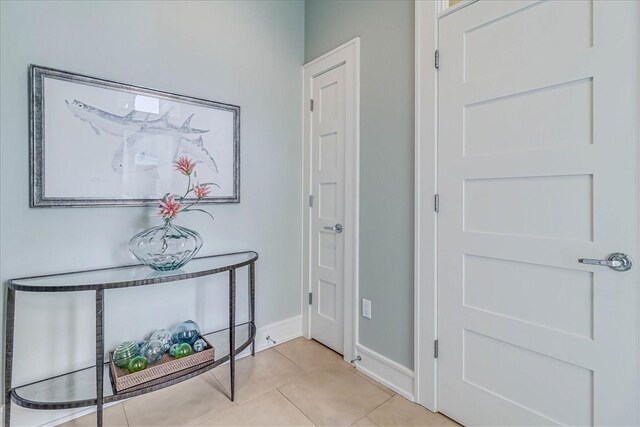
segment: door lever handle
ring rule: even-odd
[[[627,255],[623,253],[612,253],[606,260],[582,258],[578,259],[579,263],[590,265],[606,266],[616,271],[623,272],[628,270],[632,268],[633,263],[631,258]]]
[[[323,228],[324,230],[333,231],[337,233],[342,233],[343,229],[343,226],[339,223],[334,226],[324,226]]]
[[[597,259],[589,259],[582,258],[577,261],[583,264],[594,265],[598,265],[612,267],[620,267],[622,264],[622,262],[618,261],[601,260]]]

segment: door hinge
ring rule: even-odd
[[[309,292],[308,297],[308,304],[311,305],[312,305],[313,300],[313,296],[312,292]]]
[[[439,194],[435,194],[434,201],[434,211],[437,213],[439,213],[440,203],[440,198]]]
[[[310,111],[313,111],[314,109],[314,103],[313,99],[310,99]]]
[[[309,207],[313,207],[313,195],[309,195],[308,203]]]
[[[434,343],[434,358],[438,359],[438,340],[435,340]]]
[[[435,50],[434,59],[434,64],[436,69],[439,69],[439,50]]]

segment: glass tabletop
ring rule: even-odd
[[[9,281],[9,287],[18,291],[41,292],[83,291],[87,290],[108,289],[146,285],[194,278],[229,270],[247,265],[258,259],[258,253],[251,251],[195,258],[179,270],[162,272],[153,270],[146,265],[134,265],[41,276],[13,279]]]

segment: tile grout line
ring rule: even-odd
[[[302,338],[302,336],[293,340],[289,341],[285,343],[279,344],[273,347],[271,347],[288,360],[290,361],[298,367],[306,373],[304,374],[309,374],[320,368],[325,364],[330,362],[326,362],[318,366],[310,371],[307,371],[304,367],[297,364],[294,360],[290,358],[285,354],[281,352],[278,348],[279,347]],[[340,354],[313,339],[308,340],[304,339],[307,341],[312,341],[316,343],[326,349],[339,356]],[[343,359],[338,358],[339,361]],[[332,362],[333,360],[329,361]]]
[[[306,371],[303,367],[299,365],[293,360],[277,349],[280,345],[283,345],[287,343],[285,343],[272,347],[276,352],[292,363],[306,374],[310,373]]]
[[[127,413],[124,404],[126,402],[122,402],[121,404],[123,412],[124,413],[126,422],[128,427],[132,426],[131,425],[128,419]]]
[[[306,370],[301,366],[299,365],[293,360],[288,357],[280,351],[278,349],[279,346],[284,344],[285,343],[278,345],[277,345],[273,347],[272,348],[288,360],[307,374]]]
[[[231,402],[235,405],[231,408],[226,409],[220,412],[224,412],[235,407],[239,407],[249,403],[257,399],[262,397],[271,392],[277,389],[278,385],[272,389],[261,393],[241,403],[235,402],[237,401]],[[281,384],[279,385],[283,385],[285,384]]]
[[[219,378],[212,372],[216,369],[213,369],[206,372],[211,375],[216,383],[220,386],[221,390],[227,399],[230,400],[228,396],[228,393],[230,393],[229,389],[223,385]],[[236,401],[232,401],[233,405],[238,406],[240,405]],[[223,412],[227,410],[226,408],[225,410],[219,412]]]
[[[360,421],[366,418],[370,421],[377,426],[379,426],[379,424],[378,424],[369,418],[367,417],[369,416],[365,415],[359,419],[354,423],[350,426],[352,426],[356,424]]]
[[[308,371],[291,359],[284,354],[280,352],[279,351],[280,354],[299,368],[307,375],[312,373],[323,367],[327,364],[331,363],[335,363],[339,366],[343,367],[343,368],[348,369],[347,367],[344,367],[340,365],[339,360],[341,360],[342,359],[334,360],[330,360],[323,363],[317,366],[313,369],[309,371]]]
[[[190,426],[199,427],[206,427],[207,425],[205,420],[211,415],[221,414],[227,411],[235,408],[240,406],[237,402],[231,401],[232,405],[228,408],[221,410],[212,410],[205,414],[191,421]],[[208,374],[210,374],[214,381],[220,386],[221,390],[216,390],[223,394],[230,401],[229,397],[225,394],[229,392],[223,385],[219,379],[213,374],[213,369],[206,372]],[[216,387],[213,388],[216,389]],[[195,421],[195,423],[192,422]]]
[[[331,361],[326,363],[322,366],[330,363],[334,363],[338,367],[347,370],[352,374],[353,374],[370,385],[370,386],[374,387],[386,395],[388,397],[378,405],[364,415],[360,418],[355,421],[356,422],[363,418],[368,417],[368,415],[383,405],[396,395],[390,395],[386,392],[359,375],[358,374],[357,368],[353,367],[354,372],[349,371],[348,368],[340,364],[339,361]],[[275,388],[297,409],[307,418],[315,425],[317,426],[309,417],[306,413],[287,397],[279,388],[281,386],[287,384],[281,384]],[[310,372],[305,372],[305,377],[313,373],[322,367],[321,365],[318,368]],[[292,360],[288,358],[283,354],[283,356],[289,360]],[[375,421],[371,420],[376,424]],[[296,363],[292,361],[294,364]]]
[[[213,369],[206,372],[211,375],[211,376],[217,384],[221,387],[223,391],[228,392],[228,390],[227,389],[215,375],[213,372]]]
[[[376,410],[386,403],[395,396],[390,396],[382,402],[366,414],[365,413],[365,417],[369,418],[368,415],[369,415]],[[377,424],[374,420],[370,418],[373,422]]]
[[[235,406],[234,406],[219,412],[221,413],[225,412],[236,407],[242,406],[262,397],[271,392],[276,391],[281,395],[289,402],[293,405],[293,407],[297,410],[307,419],[315,426],[316,424],[299,408],[284,395],[278,388],[298,379],[300,378],[292,378],[290,381],[274,386],[273,388],[253,397],[246,401],[241,403],[233,402]],[[277,353],[283,357],[291,363],[300,370],[302,375],[299,377],[301,378],[307,376],[308,374],[305,370],[283,354],[277,350]],[[215,375],[212,370],[208,371],[214,378],[222,387],[226,392],[226,389]],[[277,346],[275,346],[270,349],[276,349]]]
[[[395,394],[391,395],[367,379],[363,378],[362,377],[357,369],[357,367],[354,367],[354,372],[352,372],[353,374],[357,376],[364,381],[365,381],[370,385],[376,388],[380,391],[387,395],[388,397],[378,405],[364,415],[361,419],[369,416],[368,415],[370,414],[381,406],[388,402],[391,398],[395,397]],[[376,424],[377,424],[375,421],[370,418],[369,417],[370,420]],[[355,421],[358,422],[360,419]],[[376,380],[370,379],[374,381]]]
[[[212,370],[208,370],[210,371],[207,371],[213,378],[215,382],[219,385],[224,392],[227,393],[229,392],[215,375]],[[230,409],[241,406],[235,400],[231,402],[233,406],[218,412],[222,413]],[[230,400],[228,396],[226,396],[228,400]]]
[[[272,388],[251,398],[246,401],[241,403],[233,402],[235,406],[241,406],[261,397],[262,397],[271,392],[278,389],[278,387],[284,386],[309,374],[305,370],[283,354],[279,352],[277,353],[290,362],[297,368],[301,371],[300,377],[296,377],[292,378],[288,381],[276,385]],[[212,370],[208,371],[214,378],[218,382],[225,392],[229,392],[222,384],[218,377],[216,377]],[[224,412],[233,408],[228,408],[220,412]],[[273,347],[264,351],[266,352],[278,346]]]
[[[387,394],[392,393],[391,395],[392,397],[396,395],[398,395],[398,393],[386,386],[380,383],[374,379],[370,377],[361,371],[357,371],[357,367],[355,373],[359,376],[378,388]]]
[[[334,365],[356,375],[360,379],[365,380],[358,372],[356,368],[351,366],[343,366],[340,360],[329,360],[309,373],[300,365],[277,349],[278,348],[274,347],[277,354],[281,356],[299,369],[302,375],[284,383],[277,385],[272,389],[253,397],[245,402],[241,404],[234,401],[232,406],[219,412],[221,414],[231,409],[236,408],[262,397],[271,391],[276,390],[282,396],[312,424],[315,426],[317,425],[308,415],[282,392],[280,388],[294,381],[298,380],[307,376],[319,369],[328,364]],[[358,419],[356,422],[360,420],[369,417],[367,416],[390,400],[395,395],[390,395],[386,393],[388,397],[378,405]],[[215,375],[212,369],[206,373],[210,374],[214,381],[225,394],[228,391],[219,378]],[[131,423],[128,419],[128,416],[123,401],[122,405],[127,425],[131,427]],[[366,382],[384,392],[381,388],[376,386],[374,382],[367,379]]]
[[[317,426],[317,425],[302,409],[297,406],[277,387],[276,387],[275,391],[276,390],[288,401],[302,414],[315,426]]]

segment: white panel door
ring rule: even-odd
[[[311,337],[321,342],[342,355],[344,348],[344,237],[343,231],[345,202],[345,64],[312,78],[312,97],[314,104],[311,127],[312,148],[311,155],[311,185],[313,198],[311,228],[311,254],[312,258],[311,275],[313,299],[311,307]]]
[[[441,202],[438,217],[438,410],[466,425],[640,425],[639,360],[638,267],[619,273],[608,267],[580,264],[578,258],[606,259],[610,253],[624,252],[637,261],[639,212],[638,145],[638,48],[639,2],[602,1],[480,1],[440,19],[438,186]]]

